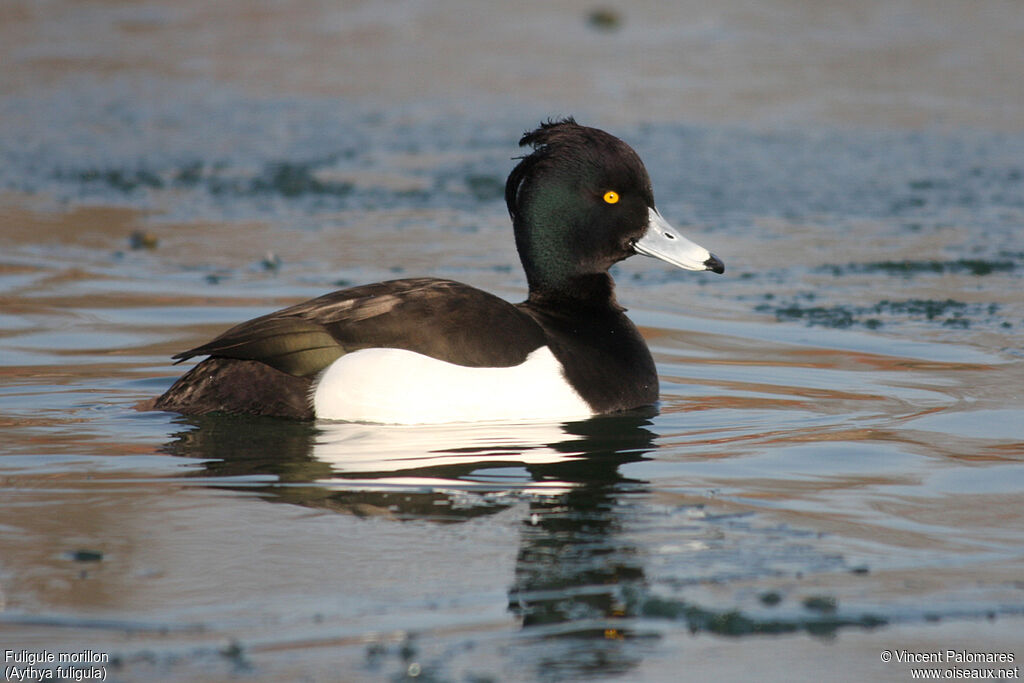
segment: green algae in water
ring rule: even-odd
[[[811,596],[804,599],[801,603],[806,610],[827,614],[836,613],[838,604],[836,598],[829,596]]]
[[[307,195],[330,195],[343,196],[352,191],[352,184],[343,182],[330,182],[321,180],[315,176],[315,169],[322,164],[315,162],[307,163],[283,161],[269,164],[262,175],[251,180],[248,191],[255,194],[278,194],[284,197],[291,198]]]
[[[648,618],[663,618],[678,621],[684,621],[692,632],[705,632],[728,636],[765,635],[791,633],[802,631],[816,635],[834,635],[840,628],[851,627],[870,629],[886,625],[888,620],[877,615],[844,616],[836,613],[836,599],[829,597],[809,598],[803,602],[806,609],[819,613],[823,616],[779,618],[766,619],[744,613],[738,609],[724,610],[707,609],[684,601],[676,601],[658,597],[649,597],[642,601],[637,610],[639,615]],[[833,609],[824,609],[828,604]],[[813,607],[807,606],[810,601]]]
[[[1013,272],[1017,266],[1016,262],[1007,258],[993,259],[974,258],[943,261],[920,260],[885,261],[862,263],[852,263],[844,265],[826,265],[818,267],[816,272],[826,272],[838,277],[849,274],[882,273],[889,276],[913,277],[918,275],[939,274],[966,274],[976,276],[984,276],[996,273]]]
[[[818,326],[842,329],[858,325],[870,329],[881,328],[886,322],[879,316],[939,323],[945,327],[967,329],[975,322],[991,322],[1001,309],[998,303],[967,303],[954,300],[909,299],[900,301],[883,300],[872,306],[835,305],[831,306],[806,306],[794,301],[777,305],[762,303],[754,308],[759,312],[773,313],[779,322],[803,321],[807,326]],[[1007,327],[1006,321],[996,321]]]
[[[802,320],[809,326],[822,326],[834,328],[849,328],[857,322],[854,311],[843,306],[826,307],[820,306],[804,307],[794,303],[784,306],[773,308],[765,303],[755,309],[762,312],[774,312],[777,320],[782,321]]]
[[[68,553],[67,556],[71,561],[86,563],[99,562],[103,560],[104,555],[102,551],[91,549],[78,549]]]
[[[470,192],[477,201],[488,201],[497,200],[503,198],[505,185],[504,180],[493,175],[475,174],[470,174],[465,178],[466,185]]]
[[[150,169],[111,168],[107,169],[90,168],[76,171],[57,171],[54,176],[60,180],[68,180],[88,186],[93,185],[103,186],[122,193],[129,194],[141,189],[161,189],[166,185],[158,172]]]

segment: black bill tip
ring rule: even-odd
[[[713,254],[711,254],[708,259],[704,261],[705,268],[718,274],[724,273],[725,267],[724,262]]]

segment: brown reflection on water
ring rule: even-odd
[[[1018,47],[1023,29],[1018,13],[999,6],[980,13],[971,2],[947,2],[940,13],[927,1],[914,1],[896,11],[884,1],[823,8],[812,2],[773,2],[754,11],[742,3],[638,3],[629,7],[620,30],[606,34],[587,26],[587,4],[532,2],[507,9],[456,1],[425,7],[359,2],[211,3],[185,0],[175,3],[68,2],[5,4],[0,25],[0,56],[7,66],[0,80],[6,93],[81,77],[197,78],[261,93],[377,98],[391,101],[445,99],[457,102],[514,92],[560,111],[585,108],[611,120],[675,120],[850,123],[919,126],[931,124],[1020,127],[1022,59]],[[625,49],[642,39],[645,50]],[[622,102],[643,102],[643,107],[623,107]]]

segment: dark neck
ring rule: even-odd
[[[527,303],[536,308],[561,311],[570,313],[575,310],[619,312],[623,310],[617,303],[614,292],[614,284],[610,274],[606,273],[578,275],[559,282],[555,287],[547,286],[543,283],[531,282]]]

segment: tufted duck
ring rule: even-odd
[[[658,380],[653,359],[641,335],[616,301],[609,267],[639,252],[685,269],[724,272],[723,262],[673,229],[655,209],[650,179],[638,155],[619,138],[568,119],[544,123],[519,141],[534,151],[521,159],[507,180],[505,196],[529,290],[528,299],[518,305],[459,282],[432,278],[400,279],[337,291],[237,325],[210,342],[174,356],[177,361],[208,355],[148,407],[188,414],[223,412],[405,424],[518,418],[573,419],[653,405],[658,400]]]

